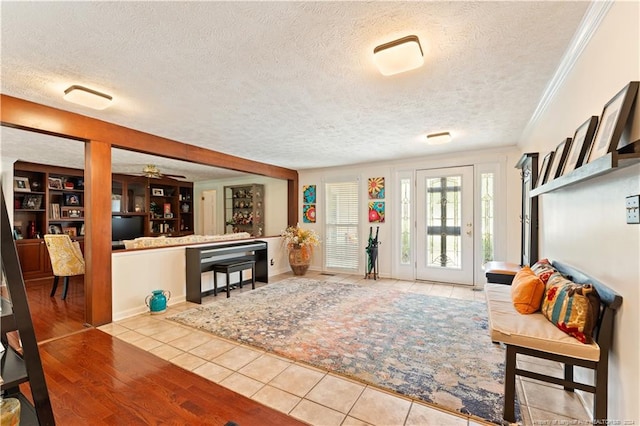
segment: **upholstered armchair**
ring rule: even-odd
[[[48,249],[54,275],[53,287],[51,292],[50,297],[54,297],[58,286],[59,277],[64,277],[64,281],[62,299],[66,299],[68,287],[69,276],[83,275],[85,272],[85,262],[78,242],[72,242],[68,235],[45,235],[44,238]]]

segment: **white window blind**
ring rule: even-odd
[[[358,181],[354,179],[353,181],[349,181],[325,183],[326,211],[325,240],[323,244],[325,252],[325,269],[341,269],[346,271],[357,272],[360,252],[358,233],[359,225]]]

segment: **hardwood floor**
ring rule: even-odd
[[[68,294],[65,300],[61,300],[62,290],[62,278],[60,282],[55,297],[50,297],[53,279],[34,280],[26,282],[27,297],[37,341],[42,342],[67,335],[85,329],[85,301],[83,276],[70,277]]]
[[[86,325],[84,319],[84,286],[82,277],[72,277],[66,301],[61,299],[62,289],[61,283],[54,298],[50,298],[52,280],[29,281],[26,286],[29,305],[56,422],[61,425],[184,424],[225,425],[230,421],[240,425],[303,425],[299,421],[225,388],[108,334]],[[27,384],[20,386],[26,395],[31,395]]]

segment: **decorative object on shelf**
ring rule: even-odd
[[[36,210],[40,209],[42,201],[42,195],[37,194],[28,194],[30,195],[25,195],[23,199],[21,208],[23,209]]]
[[[562,169],[566,160],[568,151],[572,142],[572,138],[566,138],[557,146],[553,156],[553,160],[550,166],[549,170],[549,174],[548,181],[552,180],[561,175]]]
[[[368,203],[368,209],[369,213],[368,215],[368,219],[370,223],[385,223],[385,205],[384,201],[373,201]]]
[[[78,195],[74,194],[64,194],[64,202],[65,206],[79,206],[80,204],[80,199]]]
[[[71,237],[76,237],[77,235],[77,229],[74,227],[63,227],[62,229],[62,233],[65,234],[69,235]]]
[[[39,233],[37,232],[35,223],[34,221],[30,221],[28,227],[28,232],[27,234],[30,239],[39,237]]]
[[[171,292],[162,290],[153,290],[151,295],[146,296],[145,301],[146,306],[149,307],[151,314],[160,314],[166,312],[167,307],[167,303],[171,296]]]
[[[547,182],[548,175],[550,163],[551,163],[553,159],[554,151],[552,151],[545,156],[542,163],[538,177],[538,179],[535,185],[536,188],[542,185]]]
[[[83,222],[82,225],[81,225],[79,234],[80,236],[84,236],[85,234],[85,225]]]
[[[27,177],[23,177],[15,176],[14,179],[14,191],[19,192],[31,192],[31,188],[29,183],[29,179]]]
[[[587,154],[591,146],[597,125],[598,121],[598,116],[592,116],[581,125],[578,128],[575,132],[565,164],[560,175],[565,175],[576,169],[582,165]]]
[[[79,207],[63,207],[61,208],[62,218],[82,218],[84,215],[84,209]]]
[[[37,180],[34,180],[30,182],[31,191],[38,192],[42,191],[42,186],[41,182]]]
[[[385,177],[378,177],[376,178],[368,178],[368,191],[369,199],[385,199]]]
[[[183,213],[189,213],[190,209],[190,205],[187,203],[183,203],[181,207]]]
[[[55,235],[61,234],[63,233],[61,227],[57,225],[49,225],[48,229],[48,233],[51,234],[57,234]]]
[[[59,204],[55,203],[51,203],[50,206],[50,219],[60,219],[61,215],[61,209]]]
[[[164,196],[164,190],[161,188],[153,188],[151,189],[152,193],[152,196]]]
[[[48,180],[48,188],[51,189],[58,190],[62,190],[63,188],[62,180],[61,178],[49,177]]]
[[[69,179],[66,179],[64,182],[63,187],[64,185],[64,189],[75,189],[75,185],[73,181]]]
[[[632,81],[615,95],[605,106],[601,115],[593,144],[587,162],[591,162],[598,158],[603,156],[608,153],[622,148],[632,141],[623,142],[623,147],[619,146],[621,139],[635,99],[638,91],[639,82]]]
[[[313,253],[313,248],[320,244],[319,237],[315,231],[301,228],[299,225],[289,227],[281,233],[281,235],[288,251],[288,255],[289,263],[294,275],[305,275],[310,265]]]

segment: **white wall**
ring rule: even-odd
[[[599,279],[622,295],[623,305],[616,317],[613,348],[610,357],[609,384],[609,419],[640,422],[640,351],[637,344],[640,333],[640,265],[640,226],[625,224],[625,196],[640,194],[640,164],[540,196],[540,255],[564,261]],[[575,129],[591,115],[600,115],[605,104],[630,81],[640,80],[640,2],[615,2],[610,9],[596,32],[553,100],[521,144],[524,151],[540,152],[542,156],[554,149],[565,137],[572,136]]]
[[[504,201],[499,209],[500,221],[497,226],[501,228],[501,260],[519,262],[520,250],[520,230],[518,218],[520,214],[520,177],[515,165],[520,157],[519,150],[505,148],[434,156],[409,160],[299,171],[300,203],[297,214],[302,215],[302,188],[306,185],[317,185],[317,201],[316,209],[317,223],[313,224],[303,223],[304,228],[315,229],[323,239],[324,207],[324,182],[343,177],[357,177],[360,181],[360,210],[361,214],[360,243],[362,249],[360,255],[360,273],[364,274],[365,248],[370,226],[380,226],[379,237],[381,244],[379,248],[379,272],[381,277],[390,277],[408,279],[413,277],[399,276],[393,267],[393,254],[394,240],[401,238],[393,229],[392,224],[397,221],[399,213],[393,200],[397,191],[396,172],[434,168],[493,163],[501,163],[504,169],[502,175],[505,182],[500,195]],[[368,204],[367,179],[373,177],[385,177],[385,183],[385,212],[385,223],[368,223]],[[311,269],[322,270],[323,260],[323,251],[321,247],[315,252]],[[425,143],[425,156],[428,152],[428,147]]]
[[[264,217],[265,223],[264,235],[269,236],[280,235],[281,231],[285,229],[287,225],[288,182],[284,180],[255,175],[238,178],[221,179],[194,183],[194,205],[195,221],[194,228],[196,234],[202,234],[201,213],[201,197],[202,191],[216,189],[217,193],[216,217],[218,222],[217,229],[221,230],[225,229],[224,204],[224,186],[251,184],[261,184],[265,185],[264,203],[265,213]],[[225,233],[222,230],[219,234]]]
[[[185,246],[113,252],[112,257],[112,319],[116,321],[149,311],[144,299],[154,290],[167,290],[171,292],[171,297],[168,302],[168,306],[186,301],[186,261]],[[287,257],[279,236],[273,238],[262,238],[258,240],[267,242],[268,270],[269,277],[283,273],[289,270]],[[202,278],[202,291],[213,289],[213,273],[203,273]],[[224,241],[202,245],[208,246],[226,244],[234,241]],[[218,277],[224,284],[224,276]]]

